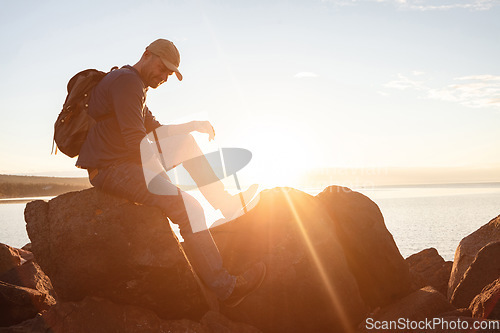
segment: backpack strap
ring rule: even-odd
[[[57,155],[57,145],[55,145],[55,138],[54,136],[53,140],[51,152],[51,156],[54,152],[54,155]],[[54,150],[54,145],[55,147],[55,153]]]
[[[111,113],[103,115],[99,117],[95,118],[91,117],[97,122],[98,122],[111,118],[115,116],[114,112],[111,112]],[[118,66],[113,66],[107,74],[108,74],[115,70],[119,68]]]

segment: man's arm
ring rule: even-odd
[[[196,131],[201,133],[205,133],[209,135],[209,140],[213,140],[215,135],[213,127],[208,121],[192,121],[190,122],[181,124],[169,125],[165,125],[167,128],[167,135],[170,136],[187,134]]]
[[[112,83],[109,91],[112,105],[115,111],[116,117],[125,147],[135,159],[140,159],[140,142],[146,134],[146,129],[144,125],[144,120],[142,116],[144,94],[142,84],[135,76],[129,75],[123,75]]]

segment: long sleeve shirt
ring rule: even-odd
[[[127,65],[106,75],[93,90],[90,98],[88,112],[95,120],[107,115],[113,115],[97,122],[89,131],[87,138],[81,149],[76,165],[81,168],[104,168],[121,161],[141,162],[140,151],[140,143],[147,133],[162,125],[155,118],[145,104],[147,88],[141,78],[138,71]]]

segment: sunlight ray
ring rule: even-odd
[[[334,288],[330,282],[328,276],[320,259],[309,237],[301,219],[299,215],[286,190],[281,189],[293,214],[295,220],[299,228],[316,267],[324,285],[325,286],[333,306],[339,315],[343,326],[346,332],[354,332],[347,315],[342,306],[342,304],[338,297]]]

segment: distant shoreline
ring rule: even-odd
[[[49,200],[55,197],[53,196],[37,196],[33,197],[25,197],[17,198],[19,197],[13,198],[0,198],[0,205],[5,204],[12,204],[27,203],[31,201],[38,200]]]
[[[377,188],[422,188],[443,187],[459,187],[457,188],[465,187],[469,188],[482,187],[500,187],[500,182],[464,182],[462,183],[458,182],[454,182],[450,183],[434,183],[412,184],[408,184],[386,185],[376,185],[372,187]]]
[[[40,198],[54,197],[63,193],[91,188],[92,186],[87,177],[60,177],[38,176],[6,175],[0,175],[0,204],[9,203],[17,203],[26,202]],[[500,182],[454,182],[450,183],[434,183],[412,184],[393,184],[387,185],[357,186],[354,184],[335,184],[312,186],[297,186],[298,189],[322,191],[330,185],[335,185],[348,187],[354,190],[373,189],[402,188],[434,188],[438,187],[443,188],[480,188],[489,187],[493,188],[500,187]]]
[[[0,175],[0,199],[22,198],[56,196],[60,194],[72,191],[76,191],[86,189],[92,187],[87,178],[50,177],[34,176],[2,175]]]

